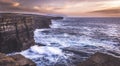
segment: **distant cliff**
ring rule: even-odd
[[[0,52],[7,53],[19,51],[24,50],[35,44],[33,36],[33,32],[37,27],[37,29],[40,28],[49,28],[49,26],[51,23],[51,19],[62,19],[62,17],[57,17],[43,16],[39,15],[25,14],[9,13],[1,13],[0,16]]]

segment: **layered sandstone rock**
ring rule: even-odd
[[[0,52],[7,53],[13,52],[20,51],[24,49],[26,49],[35,44],[34,41],[33,34],[34,26],[33,28],[34,23],[33,18],[34,17],[20,14],[9,14],[3,13],[5,14],[0,14],[0,37],[1,35],[0,40],[1,40],[0,43]]]
[[[54,18],[56,17],[45,16],[39,15],[26,14],[10,13],[1,13],[0,16],[0,52],[7,53],[15,52],[27,49],[33,45],[35,45],[34,39],[33,37],[34,33],[33,35],[35,29],[45,28],[49,28],[49,26],[51,23],[51,19],[61,19],[58,17]]]
[[[77,65],[78,66],[119,66],[120,62],[120,58],[113,57],[113,56],[102,53],[97,53],[99,52],[96,53],[90,57],[90,58],[83,62]]]

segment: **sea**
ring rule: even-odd
[[[77,66],[77,64],[82,62],[83,61],[84,61],[89,57],[95,53],[98,52],[104,53],[112,55],[116,57],[120,57],[120,18],[114,17],[105,17],[101,18],[93,17],[94,18],[86,17],[66,17],[63,19],[55,20],[51,20],[52,24],[51,23],[50,28],[36,29],[34,32],[34,39],[36,43],[37,44],[24,51],[20,52],[20,54],[21,54],[27,58],[31,59],[33,61],[38,65],[36,66]]]

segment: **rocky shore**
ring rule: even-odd
[[[27,14],[11,13],[0,13],[0,66],[36,66],[36,64],[30,60],[21,55],[6,56],[6,55],[5,54],[14,52],[19,52],[23,50],[27,49],[34,45],[35,45],[34,39],[33,37],[34,33],[33,35],[35,29],[45,28],[49,28],[49,26],[51,23],[51,19],[62,19],[62,17],[55,17],[47,16],[39,15]],[[6,53],[4,54],[2,53]]]
[[[33,32],[35,29],[48,28],[51,23],[51,19],[63,19],[63,17],[54,17],[38,15],[28,14],[9,13],[1,13],[0,16],[0,66],[36,66],[36,64],[32,61],[19,54],[14,55],[10,56],[5,55],[8,53],[9,53],[21,51],[29,48],[34,45],[35,45],[34,39],[33,36],[34,35]],[[120,58],[117,58],[113,56],[107,54],[101,53],[98,52],[92,55],[89,55],[85,52],[80,51],[76,50],[73,48],[65,48],[61,50],[68,51],[69,51],[82,56],[91,56],[86,60],[84,61],[79,64],[76,65],[79,66],[118,66],[120,63]],[[57,64],[56,66],[58,66]]]
[[[107,54],[96,52],[98,53],[93,54],[91,57],[77,65],[78,66],[118,66],[120,63],[120,58],[117,58]],[[26,58],[23,56],[19,54],[10,56],[6,56],[5,54],[1,53],[0,54],[0,66],[36,66],[36,64],[32,61],[31,60]]]

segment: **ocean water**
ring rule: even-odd
[[[19,53],[30,59],[34,61],[37,65],[38,66],[76,66],[76,64],[81,62],[85,60],[90,56],[96,52],[101,52],[113,55],[113,56],[120,57],[120,18],[65,18],[61,20],[52,20],[52,24],[49,26],[52,28],[36,29],[34,32],[34,37],[35,41],[37,44],[26,50]],[[39,46],[41,45],[46,45],[44,46]]]

